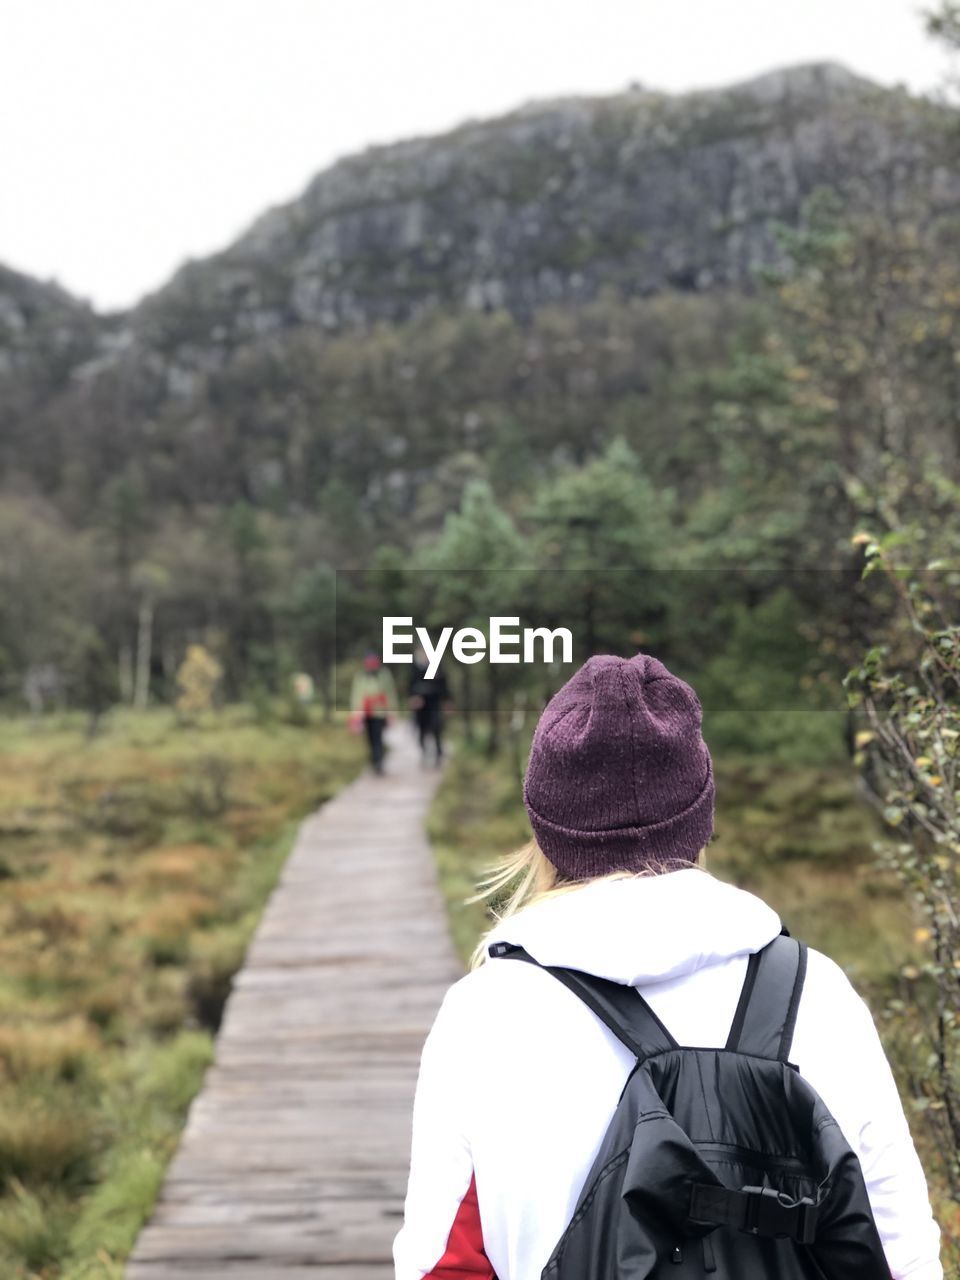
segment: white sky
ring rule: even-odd
[[[127,305],[163,282],[181,261],[222,248],[265,208],[295,196],[319,168],[368,144],[444,130],[468,118],[494,115],[530,99],[570,92],[601,93],[619,90],[632,81],[673,90],[723,84],[790,63],[832,58],[883,83],[933,91],[943,80],[946,58],[923,32],[919,0],[539,0],[0,0],[0,262],[59,283],[102,308]]]

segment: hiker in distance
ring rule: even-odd
[[[350,710],[350,725],[356,732],[363,731],[366,735],[371,765],[377,774],[384,773],[384,759],[386,751],[385,732],[388,724],[397,717],[397,702],[395,686],[391,672],[381,664],[380,656],[371,650],[364,657],[362,670],[358,671],[354,677],[351,688]]]
[[[408,685],[408,694],[421,754],[421,761],[426,765],[428,758],[428,744],[432,744],[433,762],[437,767],[442,763],[443,751],[444,712],[449,704],[449,691],[446,677],[442,669],[437,670],[432,678],[428,675],[429,668],[427,654],[421,645],[414,650],[412,669]]]
[[[412,1150],[403,1224],[393,1243],[397,1280],[617,1280],[941,1280],[940,1234],[894,1080],[868,1009],[838,964],[789,936],[777,914],[759,897],[715,878],[703,865],[713,828],[715,780],[695,690],[650,655],[592,657],[548,703],[537,726],[524,782],[524,801],[535,838],[483,885],[486,897],[514,888],[499,920],[479,945],[471,971],[447,991],[423,1049],[413,1113]]]

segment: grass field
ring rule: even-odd
[[[905,1081],[909,1055],[918,1052],[912,1042],[910,975],[917,957],[916,921],[898,883],[877,869],[871,845],[880,833],[879,823],[858,792],[856,776],[844,758],[838,733],[835,758],[803,761],[803,750],[785,750],[783,759],[714,751],[718,801],[715,839],[708,851],[709,870],[765,897],[794,934],[835,958],[872,1006],[895,1070]],[[478,751],[461,748],[448,767],[430,817],[430,831],[456,945],[465,962],[488,919],[484,905],[463,903],[491,861],[524,843],[530,835],[522,805],[515,757],[490,760]],[[960,1278],[960,1208],[945,1192],[922,1117],[908,1099],[906,1106],[921,1156],[928,1171],[933,1204],[945,1235],[944,1258],[950,1280]]]
[[[356,773],[361,763],[360,743],[340,726],[293,725],[280,718],[262,724],[245,708],[234,708],[181,727],[172,712],[113,713],[91,741],[81,719],[0,720],[0,1274],[4,1280],[118,1280],[129,1249],[155,1198],[189,1104],[201,1081],[230,983],[301,818]]]

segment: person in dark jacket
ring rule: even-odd
[[[424,764],[427,760],[428,743],[432,743],[435,764],[440,765],[443,757],[443,742],[444,712],[449,700],[448,683],[442,670],[438,670],[432,679],[428,677],[428,659],[423,647],[419,647],[415,650],[408,691],[409,698]]]

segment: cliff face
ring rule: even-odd
[[[154,500],[217,504],[237,498],[308,505],[333,482],[374,499],[388,476],[404,512],[450,460],[486,455],[515,452],[516,434],[477,408],[498,388],[505,423],[517,411],[545,459],[552,448],[584,449],[584,421],[599,432],[604,410],[565,411],[588,388],[611,383],[645,397],[657,383],[659,304],[690,303],[672,319],[691,351],[724,327],[710,307],[749,288],[755,268],[778,259],[773,223],[797,224],[805,198],[822,186],[836,190],[848,208],[893,211],[908,205],[921,222],[960,206],[960,180],[945,145],[957,114],[899,91],[883,90],[830,64],[780,71],[729,89],[676,96],[635,89],[612,97],[534,103],[493,121],[468,123],[446,135],[368,149],[318,174],[298,200],[268,212],[225,252],[184,266],[167,285],[128,312],[102,318],[54,287],[0,270],[0,476],[33,476],[50,495],[68,491],[78,519],[95,506],[110,477],[129,473]],[[622,336],[570,363],[590,302],[611,285],[628,299],[663,294]],[[527,319],[550,303],[565,309],[560,329],[531,338],[533,356],[521,350]],[[456,332],[443,336],[443,316],[453,314]],[[369,333],[378,321],[394,326],[386,336]],[[566,354],[557,334],[572,325]],[[624,344],[617,370],[605,367]],[[559,398],[545,396],[546,377]]]
[[[796,222],[804,198],[820,185],[835,187],[852,206],[891,207],[922,192],[933,207],[957,203],[960,181],[937,156],[941,110],[899,92],[880,89],[834,65],[818,65],[777,72],[726,90],[673,96],[636,90],[612,97],[536,103],[495,121],[467,124],[446,135],[375,148],[339,162],[316,178],[298,201],[268,212],[225,253],[187,266],[131,315],[138,340],[204,366],[218,351],[294,326],[310,325],[334,332],[382,320],[401,321],[438,305],[510,311],[523,316],[545,303],[585,301],[607,283],[634,294],[748,285],[754,267],[777,259],[771,221]]]
[[[93,355],[103,326],[92,310],[56,285],[43,283],[25,275],[0,266],[0,376],[35,377],[50,384],[52,389],[62,384],[74,366]]]
[[[409,318],[437,306],[508,310],[523,317],[545,303],[584,301],[610,283],[629,294],[747,285],[756,266],[777,260],[771,221],[796,222],[803,201],[817,186],[833,186],[853,206],[894,207],[921,194],[933,211],[960,201],[960,178],[937,154],[946,111],[901,92],[881,89],[830,63],[786,69],[728,89],[673,96],[636,89],[615,96],[534,103],[497,120],[466,124],[446,135],[368,149],[319,173],[299,199],[268,212],[225,252],[184,266],[167,285],[116,321],[99,352],[107,364],[132,341],[190,370],[217,369],[230,349],[292,327],[309,326],[332,332]],[[60,291],[4,270],[0,274],[0,373],[36,348],[87,360],[97,325],[89,310]]]
[[[75,397],[77,371],[97,358],[111,364],[109,326],[88,307],[54,284],[44,283],[0,266],[0,483],[13,475],[15,488],[26,476],[53,489],[59,481],[59,471],[50,469],[51,445],[59,433],[48,412],[60,399],[67,402],[66,416]]]

